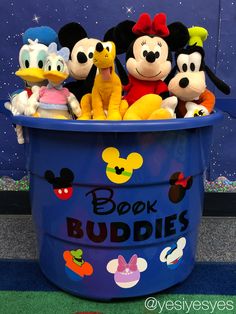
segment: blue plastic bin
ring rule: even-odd
[[[33,217],[37,232],[40,265],[43,272],[48,279],[64,290],[76,295],[93,299],[107,300],[148,295],[165,289],[183,281],[193,271],[199,225],[202,212],[204,191],[203,175],[208,163],[208,158],[212,137],[213,125],[222,118],[222,114],[217,112],[207,117],[158,121],[117,122],[75,121],[67,121],[24,117],[20,116],[11,118],[13,122],[24,126],[27,140],[26,149],[30,174],[30,191]]]

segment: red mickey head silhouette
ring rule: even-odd
[[[74,175],[72,171],[70,169],[66,168],[62,168],[60,172],[60,177],[55,177],[54,173],[50,170],[46,171],[44,176],[48,183],[52,184],[54,193],[60,200],[67,200],[71,198],[73,193],[73,190],[72,183],[74,179]]]

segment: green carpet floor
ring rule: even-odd
[[[236,296],[208,295],[188,295],[158,294],[154,296],[156,299],[146,304],[152,306],[152,310],[148,310],[145,306],[145,298],[135,299],[137,300],[127,301],[107,303],[84,300],[70,295],[63,292],[41,292],[36,291],[32,292],[12,291],[0,291],[0,314],[71,314],[79,312],[100,312],[104,314],[138,314],[157,313],[164,314],[168,313],[175,314],[182,314],[205,313],[207,314],[212,313],[217,314],[236,313]]]

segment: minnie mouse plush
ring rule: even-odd
[[[126,120],[162,119],[174,117],[174,111],[177,104],[177,99],[175,96],[169,97],[168,88],[164,81],[170,72],[172,57],[171,52],[179,49],[185,46],[189,39],[188,29],[179,21],[166,26],[166,15],[162,13],[157,14],[152,21],[148,13],[141,14],[137,23],[130,21],[124,21],[108,31],[105,36],[105,40],[112,40],[116,45],[118,54],[126,52],[126,67],[128,71],[128,83],[124,88],[126,94],[122,100],[128,102],[129,108],[123,118]]]

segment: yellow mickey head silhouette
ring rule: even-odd
[[[143,162],[143,158],[142,157],[139,153],[133,152],[128,155],[126,159],[124,158],[120,158],[120,154],[119,150],[113,147],[109,147],[105,149],[104,150],[102,154],[102,159],[108,164],[106,170],[107,177],[108,177],[110,181],[114,183],[121,184],[127,182],[131,178],[134,169],[138,169],[142,166]]]

